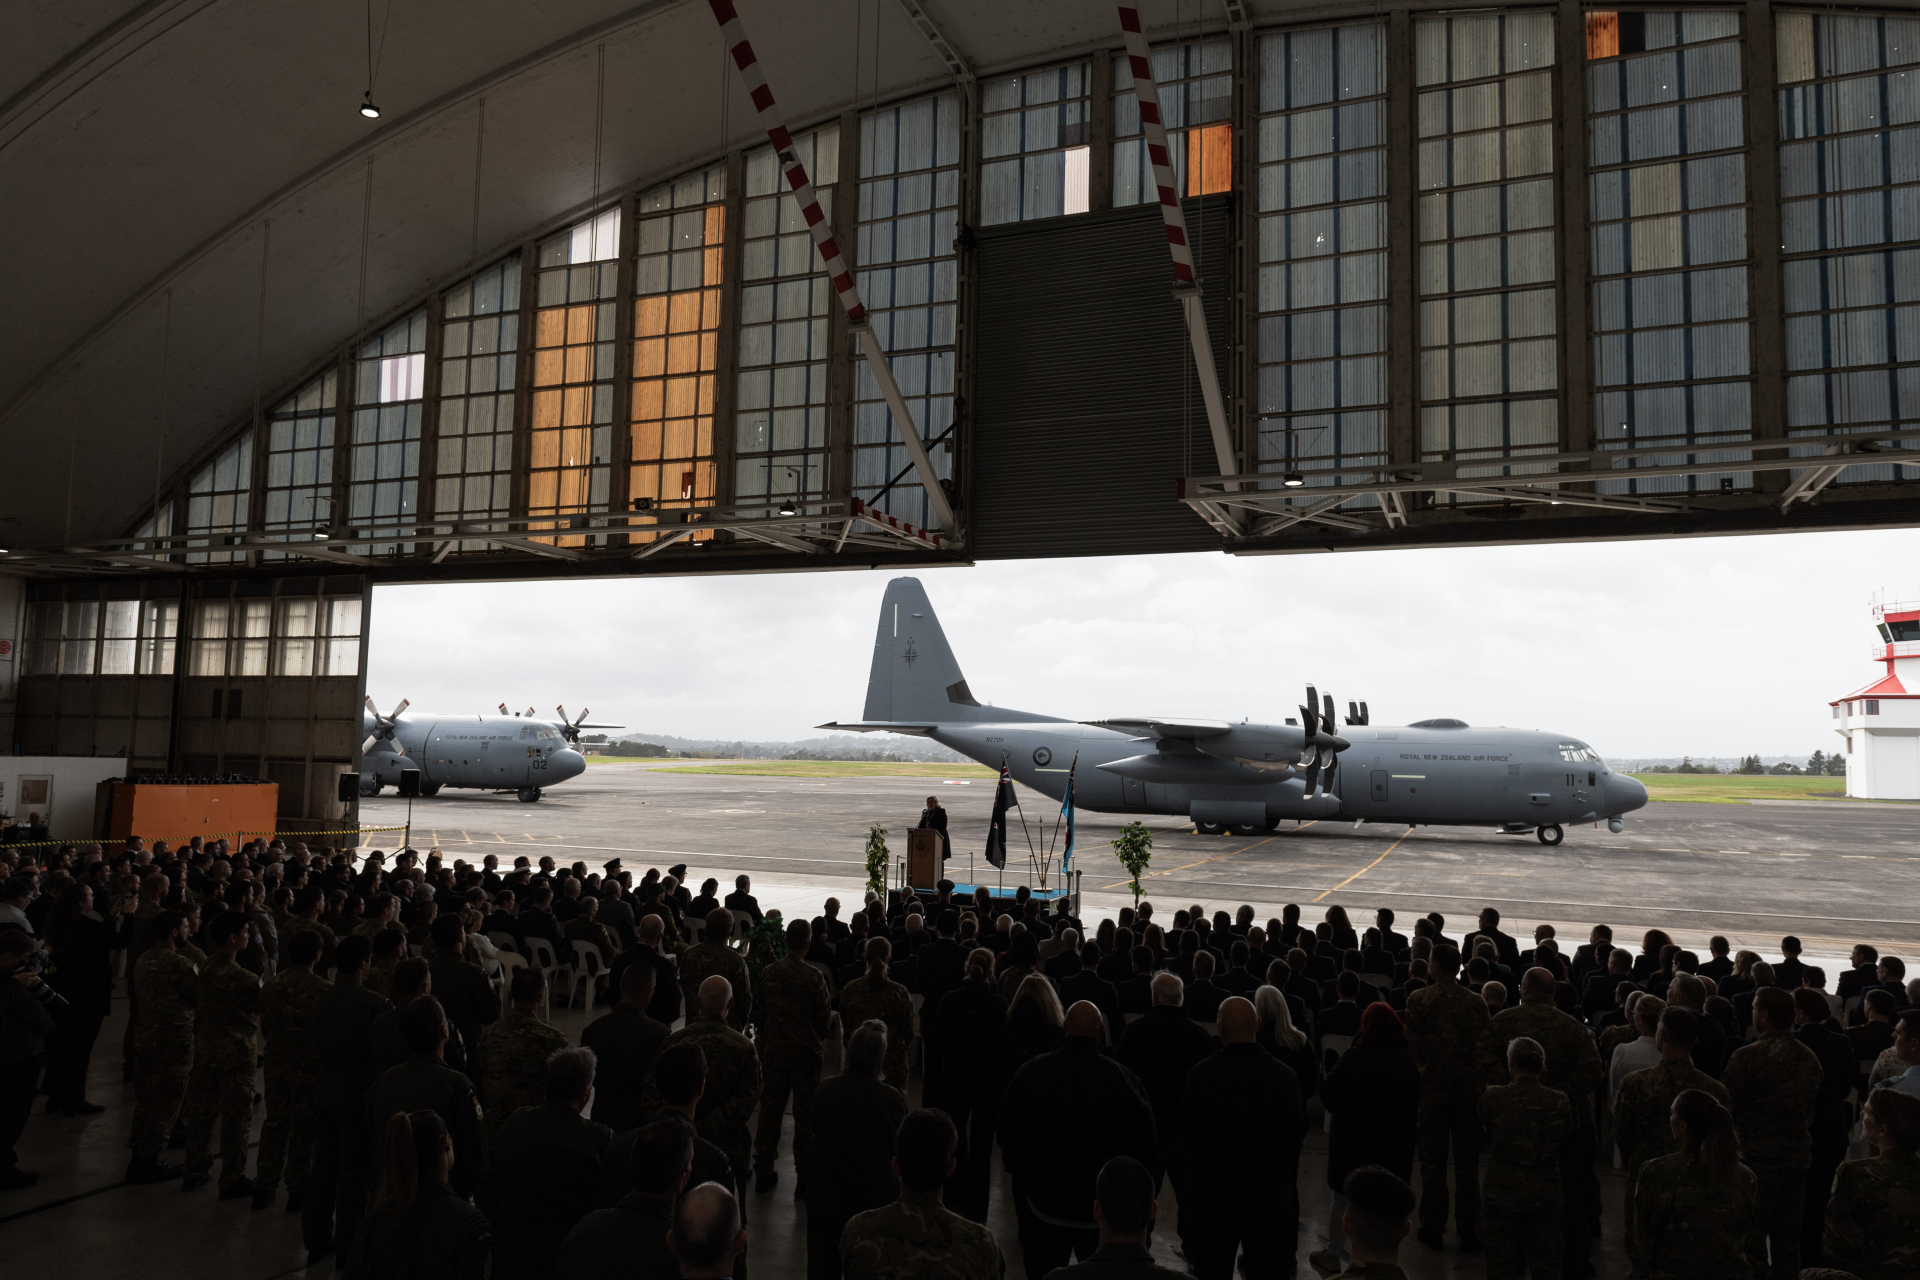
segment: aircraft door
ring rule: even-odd
[[[1129,810],[1139,810],[1144,808],[1146,803],[1143,783],[1135,779],[1122,777],[1122,798],[1124,807]]]
[[[1370,775],[1371,789],[1371,800],[1377,803],[1386,803],[1389,797],[1389,776],[1387,770],[1373,770]]]

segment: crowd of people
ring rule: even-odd
[[[787,1113],[808,1280],[997,1280],[1004,1245],[984,1224],[1005,1185],[1027,1276],[1160,1278],[1147,1247],[1158,1230],[1202,1280],[1283,1280],[1304,1260],[1321,1274],[1391,1280],[1409,1248],[1481,1254],[1489,1280],[1592,1276],[1602,1215],[1601,1170],[1623,1171],[1622,1236],[1634,1276],[1782,1280],[1812,1268],[1865,1280],[1920,1277],[1920,977],[1864,945],[1832,982],[1789,936],[1772,962],[1713,937],[1704,958],[1655,929],[1630,948],[1600,925],[1569,952],[1547,924],[1523,947],[1490,908],[1456,937],[1438,912],[1399,924],[1387,908],[1362,930],[1336,905],[1316,921],[1140,902],[1086,928],[1067,899],[872,892],[847,916],[833,897],[812,920],[762,912],[745,875],[723,900],[718,881],[605,867],[352,854],[275,841],[124,848],[0,849],[0,1191],[33,1186],[15,1151],[37,1099],[67,1117],[99,1114],[85,1081],[117,981],[130,1004],[122,1060],[134,1093],[126,1182],[209,1187],[220,1197],[298,1214],[308,1256],[360,1277],[746,1277],[747,1216],[756,1196],[775,1194]],[[1303,1151],[1324,1116],[1326,1220],[1301,1223]],[[576,992],[600,1005],[574,1043],[550,1018]],[[250,1127],[265,1106],[249,1174]]]

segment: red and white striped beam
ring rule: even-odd
[[[874,376],[891,411],[897,429],[917,471],[931,507],[951,541],[957,531],[954,514],[879,341],[872,328],[852,274],[831,231],[803,163],[798,155],[741,21],[730,0],[708,0],[722,31],[723,42],[739,71],[810,232],[815,248],[844,308]],[[1223,474],[1234,472],[1234,466],[1222,465]]]
[[[854,497],[851,506],[852,517],[866,521],[910,540],[921,541],[936,549],[941,549],[948,541],[940,533],[922,529],[872,508],[859,499]]]
[[[1145,140],[1172,261],[1176,295],[1183,309],[1195,358],[1200,387],[1218,462],[1226,475],[1235,473],[1237,466],[1200,297],[1189,237],[1167,139],[1165,123],[1138,9],[1120,5],[1118,12]]]

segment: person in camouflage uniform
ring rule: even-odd
[[[136,1183],[165,1181],[179,1174],[179,1167],[162,1165],[159,1159],[185,1098],[193,1060],[195,1007],[198,996],[197,979],[192,964],[182,952],[189,926],[183,913],[165,910],[152,919],[152,940],[135,967],[134,984],[140,995],[140,1015],[134,1043],[136,1101],[130,1143],[134,1152],[125,1181]]]
[[[1439,1247],[1447,1225],[1449,1145],[1457,1194],[1455,1221],[1463,1247],[1471,1247],[1477,1238],[1481,1207],[1478,1183],[1482,1088],[1475,1050],[1491,1016],[1484,999],[1458,983],[1459,949],[1445,943],[1433,949],[1429,969],[1433,984],[1408,994],[1405,1017],[1422,1080],[1417,1127],[1418,1156],[1423,1184],[1419,1211],[1421,1240]]]
[[[294,899],[294,910],[279,930],[279,965],[284,968],[291,963],[291,945],[293,937],[302,932],[313,932],[322,939],[320,957],[315,966],[315,971],[322,974],[333,966],[333,947],[335,940],[334,932],[319,919],[325,899],[319,889],[309,887],[300,889]]]
[[[709,913],[706,923],[705,940],[686,948],[680,955],[678,970],[684,1000],[689,1011],[696,1008],[698,992],[708,978],[717,975],[727,979],[733,998],[731,1011],[727,1016],[727,1022],[734,1030],[745,1033],[753,1005],[747,970],[743,958],[727,944],[734,926],[731,911],[721,908]],[[664,910],[640,914],[659,914],[665,921],[669,915]]]
[[[315,1002],[330,986],[315,970],[324,945],[317,930],[299,930],[285,946],[281,971],[267,983],[261,994],[262,1027],[265,1040],[265,1115],[256,1160],[254,1209],[272,1205],[283,1173],[288,1187],[288,1213],[301,1209],[311,1161],[313,1140],[315,1069],[319,1052],[312,1033]]]
[[[372,959],[364,987],[389,1000],[393,997],[392,985],[394,972],[398,965],[408,954],[406,935],[397,928],[388,927],[371,934]]]
[[[1675,1099],[1671,1113],[1682,1147],[1677,1153],[1653,1158],[1642,1165],[1630,1189],[1638,1225],[1631,1255],[1637,1280],[1752,1280],[1753,1270],[1744,1253],[1747,1236],[1753,1228],[1758,1182],[1752,1170],[1740,1162],[1730,1114],[1706,1092],[1687,1089]],[[1798,1213],[1790,1221],[1798,1229]]]
[[[769,1190],[778,1179],[774,1167],[784,1113],[791,1095],[794,1118],[793,1146],[797,1181],[805,1183],[812,1140],[811,1111],[822,1068],[822,1037],[829,1031],[831,999],[823,976],[804,960],[812,941],[811,925],[797,918],[786,928],[786,956],[764,967],[759,976],[762,1025],[757,1043],[762,1069],[759,1127],[755,1147],[757,1190]]]
[[[940,1197],[944,1180],[955,1168],[956,1130],[944,1111],[920,1110],[909,1113],[896,1134],[896,1162],[901,1182],[900,1198],[893,1204],[854,1215],[842,1232],[840,1251],[846,1280],[924,1280],[936,1276],[943,1280],[1003,1280],[1006,1263],[990,1230],[946,1209]]]
[[[169,889],[169,882],[165,876],[156,872],[148,875],[140,884],[138,903],[129,918],[124,966],[128,977],[127,990],[129,1004],[127,1022],[123,1036],[123,1079],[130,1081],[136,1078],[135,1043],[140,1022],[139,993],[134,978],[139,960],[154,941],[153,923],[163,910],[162,901]]]
[[[662,1044],[661,1054],[683,1043],[693,1042],[703,1050],[707,1066],[706,1082],[695,1119],[698,1134],[721,1150],[742,1179],[751,1166],[752,1136],[747,1125],[762,1092],[762,1072],[755,1045],[730,1025],[731,988],[726,978],[714,974],[705,979],[695,995],[689,1020]]]
[[[1670,1113],[1674,1099],[1684,1090],[1695,1089],[1708,1093],[1724,1107],[1731,1103],[1724,1085],[1693,1066],[1690,1055],[1699,1035],[1699,1016],[1685,1007],[1670,1005],[1660,1017],[1655,1040],[1664,1058],[1658,1066],[1627,1074],[1613,1103],[1613,1128],[1624,1166],[1627,1187],[1631,1187],[1640,1167],[1649,1160],[1677,1152],[1679,1146],[1671,1127]],[[1635,1202],[1630,1194],[1625,1201],[1625,1229],[1628,1251],[1632,1252],[1635,1227]]]
[[[1507,1046],[1508,1073],[1514,1083],[1489,1087],[1480,1098],[1479,1110],[1484,1129],[1488,1159],[1484,1191],[1483,1231],[1487,1280],[1517,1280],[1530,1274],[1533,1280],[1558,1280],[1562,1273],[1561,1213],[1563,1202],[1560,1173],[1565,1145],[1574,1127],[1568,1096],[1540,1083],[1546,1065],[1540,1044],[1522,1036]]]
[[[876,1019],[888,1026],[888,1050],[884,1068],[885,1083],[904,1092],[908,1088],[909,1057],[914,1035],[915,1022],[911,996],[905,987],[887,977],[892,946],[887,938],[877,936],[868,939],[865,950],[867,968],[864,975],[845,984],[840,992],[840,1011],[843,1027],[857,1027],[866,1021]]]
[[[545,1100],[546,1059],[554,1052],[571,1044],[563,1033],[539,1019],[536,1013],[546,986],[544,972],[537,968],[516,969],[510,990],[511,1007],[500,1019],[484,1028],[480,1035],[479,1058],[485,1102],[484,1124],[489,1145],[507,1119],[521,1107],[538,1105]]]
[[[1757,1176],[1757,1209],[1746,1253],[1756,1279],[1771,1275],[1778,1280],[1793,1280],[1799,1273],[1800,1233],[1812,1147],[1811,1122],[1824,1074],[1818,1055],[1791,1036],[1794,1020],[1792,998],[1784,989],[1768,987],[1756,991],[1752,1009],[1756,1038],[1733,1052],[1722,1075],[1744,1161]]]
[[[182,1190],[193,1190],[209,1181],[213,1156],[211,1146],[216,1119],[220,1128],[220,1199],[252,1195],[253,1186],[245,1174],[253,1106],[261,994],[261,980],[237,961],[251,941],[251,926],[239,912],[225,912],[212,921],[207,929],[214,952],[199,974],[196,1009],[194,1062],[185,1105],[187,1141]]]
[[[1592,1163],[1597,1139],[1592,1124],[1595,1092],[1606,1077],[1591,1034],[1580,1021],[1556,1008],[1554,976],[1547,969],[1529,969],[1521,980],[1520,1003],[1493,1015],[1480,1039],[1479,1050],[1483,1077],[1490,1086],[1507,1082],[1506,1046],[1522,1036],[1540,1044],[1546,1061],[1541,1083],[1566,1095],[1572,1111],[1571,1129],[1562,1148],[1563,1242],[1563,1270],[1570,1280],[1581,1280],[1592,1273],[1591,1246],[1598,1229],[1601,1196]]]
[[[1877,1157],[1844,1163],[1836,1173],[1824,1225],[1823,1250],[1827,1260],[1862,1280],[1909,1280],[1920,1273],[1920,1133],[1920,1099],[1891,1089],[1871,1093],[1863,1108],[1862,1125],[1865,1137],[1879,1148]]]

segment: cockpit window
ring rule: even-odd
[[[1558,744],[1558,750],[1564,762],[1599,762],[1600,756],[1585,744],[1569,741]]]

